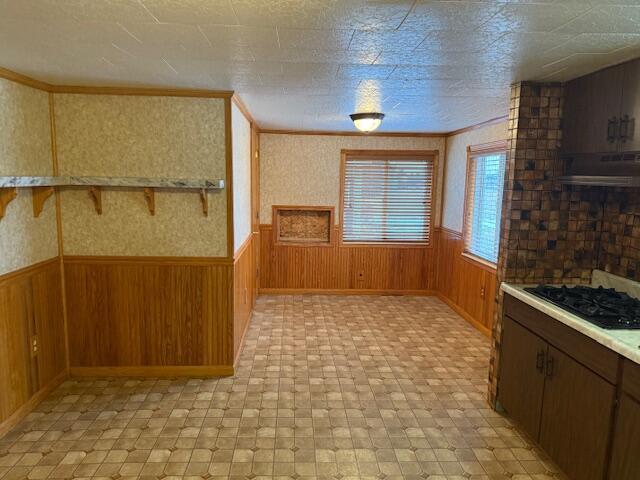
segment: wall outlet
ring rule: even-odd
[[[39,349],[38,342],[38,337],[35,335],[31,337],[31,352],[32,356],[36,356],[38,353],[38,347]]]

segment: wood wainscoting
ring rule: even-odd
[[[58,257],[0,277],[0,373],[0,436],[11,428],[67,376],[64,319],[62,303],[62,284]]]
[[[464,246],[463,245],[462,234],[445,228],[440,228],[437,233],[438,241],[437,286],[438,296],[454,310],[486,335],[490,335],[491,326],[495,306],[496,286],[497,279],[495,269],[474,260],[463,255]]]
[[[256,258],[256,253],[259,235],[252,232],[236,254],[233,267],[234,271],[234,324],[233,328],[234,344],[234,364],[239,356],[245,334],[247,330],[257,295],[256,282],[257,271]]]
[[[391,246],[361,245],[355,246],[341,245],[337,241],[329,245],[315,246],[301,246],[279,245],[275,243],[272,224],[260,225],[260,293],[290,293],[403,294],[426,295],[435,293],[437,237],[431,246]],[[338,238],[340,227],[334,227],[333,238]]]
[[[64,257],[71,375],[229,375],[233,374],[234,341],[233,336],[233,266],[230,260],[223,258],[192,259],[188,258],[102,257]]]

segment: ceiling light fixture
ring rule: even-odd
[[[371,132],[377,129],[380,125],[385,115],[381,113],[376,113],[373,112],[369,113],[356,113],[349,115],[354,124],[356,128],[362,132],[367,133]]]

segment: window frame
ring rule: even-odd
[[[481,265],[489,268],[493,270],[497,270],[497,263],[479,256],[468,249],[468,237],[469,231],[467,223],[468,219],[468,212],[472,199],[470,199],[470,186],[472,159],[474,156],[495,154],[505,154],[505,172],[506,172],[508,160],[507,140],[500,140],[498,141],[475,145],[467,145],[467,159],[463,211],[462,241],[463,247],[462,256]],[[498,234],[498,243],[500,240],[500,231]],[[504,179],[503,181],[503,195],[504,193]],[[500,229],[502,226],[502,217],[501,219]],[[503,214],[500,208],[500,216]]]
[[[338,246],[343,247],[373,247],[396,248],[434,248],[434,243],[433,237],[436,208],[438,201],[437,189],[438,157],[439,150],[341,150],[339,219]],[[357,158],[376,159],[378,156],[381,161],[390,159],[397,160],[424,160],[432,162],[432,169],[431,188],[432,200],[429,212],[428,241],[402,242],[396,242],[382,241],[378,242],[356,241],[358,242],[344,241],[343,235],[344,227],[344,203],[346,163],[349,158]]]

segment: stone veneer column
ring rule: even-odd
[[[562,84],[522,82],[511,87],[508,135],[508,150],[503,203],[499,258],[497,268],[498,286],[501,282],[524,283],[589,283],[592,269],[597,265],[598,238],[601,225],[601,190],[562,186],[555,179],[563,171],[559,155],[563,98]],[[496,402],[502,328],[502,295],[498,288],[492,334],[492,349],[490,362],[488,399],[493,406]]]

